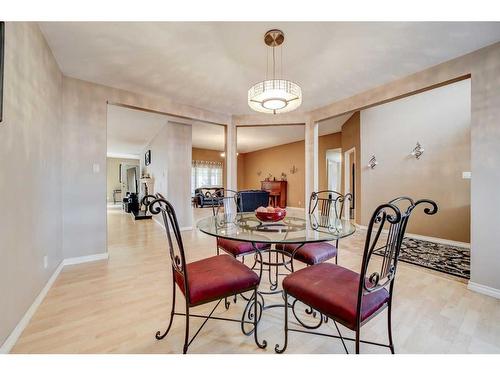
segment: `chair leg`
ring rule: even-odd
[[[257,331],[258,333],[258,323],[257,304],[258,306],[257,292],[258,288],[256,287],[254,291],[254,337],[256,345],[260,348],[263,349],[267,347],[267,343],[264,339],[262,343],[263,344],[259,343],[258,336]],[[265,306],[262,306],[262,310],[263,308]]]
[[[286,292],[284,292],[284,301],[285,299],[284,308],[285,315],[284,324],[284,343],[283,348],[280,349],[279,344],[275,344],[275,352],[280,354],[282,353],[286,350],[287,346],[288,338],[288,296]]]
[[[391,310],[391,302],[389,302],[388,307],[388,333],[389,343],[390,349],[392,354],[395,354],[393,341],[392,334],[392,330],[391,315],[392,317]]]
[[[170,316],[170,320],[167,328],[164,334],[162,336],[161,331],[157,331],[156,336],[155,334],[156,339],[160,340],[164,338],[168,333],[172,325],[174,317],[176,297],[176,288],[175,277],[173,277],[173,299],[171,312]]]
[[[183,350],[183,354],[186,354],[188,349],[189,331],[189,307],[186,301],[186,320],[185,333],[185,337]]]
[[[360,353],[360,327],[358,326],[356,330],[355,348],[355,353],[358,354]]]

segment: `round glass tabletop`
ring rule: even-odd
[[[228,239],[248,242],[271,243],[305,243],[331,241],[348,236],[354,233],[355,227],[349,220],[341,219],[335,219],[331,217],[312,214],[299,215],[295,214],[286,217],[282,220],[277,222],[264,222],[258,219],[253,212],[226,215],[221,214],[200,219],[197,223],[197,228],[204,233],[214,236]]]

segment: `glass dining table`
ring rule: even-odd
[[[259,220],[253,212],[226,214],[219,214],[201,219],[197,223],[197,227],[202,233],[221,238],[252,243],[255,252],[248,254],[254,257],[252,269],[259,273],[261,281],[264,272],[268,273],[269,284],[268,289],[261,283],[258,294],[259,321],[264,310],[275,307],[284,307],[284,300],[277,303],[266,303],[265,297],[275,294],[283,294],[280,285],[280,276],[285,276],[294,270],[293,259],[293,254],[285,250],[284,246],[275,246],[277,245],[296,244],[298,248],[306,244],[333,241],[352,235],[355,231],[355,225],[348,219],[338,219],[331,216],[323,216],[319,214],[308,214],[299,212],[289,214],[283,219],[276,222],[266,222]],[[243,323],[246,317],[252,310],[254,301],[242,295],[247,302],[242,319],[242,329],[245,334],[250,334],[253,330],[246,330]],[[255,244],[264,244],[275,245],[262,250]]]

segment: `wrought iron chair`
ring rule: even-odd
[[[325,190],[323,191],[313,192],[310,197],[309,212],[310,215],[316,215],[317,221],[311,225],[319,227],[324,227],[328,228],[331,224],[332,220],[336,220],[342,218],[345,202],[352,200],[352,195],[349,193],[345,195],[331,190]],[[290,253],[292,260],[291,267],[293,272],[293,260],[296,259],[308,265],[312,265],[324,262],[335,257],[335,263],[338,264],[338,247],[339,241],[337,238],[335,245],[326,242],[303,244],[278,244],[276,248]]]
[[[234,217],[236,213],[241,212],[240,206],[239,193],[229,189],[221,189],[212,194],[217,197],[216,203],[212,205],[213,213],[214,217],[223,213],[226,218]],[[217,254],[219,254],[221,250],[230,255],[236,258],[240,256],[244,257],[246,255],[254,254],[255,252],[254,246],[249,242],[240,241],[220,238],[218,236],[217,241]],[[255,247],[260,250],[267,250],[270,248],[270,244],[262,243],[256,243]]]
[[[389,348],[394,354],[391,323],[391,312],[395,275],[401,246],[409,218],[415,207],[424,203],[432,206],[424,209],[425,214],[434,215],[438,209],[435,202],[425,199],[414,202],[410,197],[400,197],[380,206],[374,211],[368,227],[360,274],[331,263],[323,263],[304,268],[287,276],[283,282],[285,305],[285,340],[282,348],[277,344],[274,349],[279,354],[287,349],[289,331],[313,334],[341,339],[344,349],[348,353],[345,340],[355,341],[355,353],[359,354],[360,342]],[[377,343],[360,339],[360,329],[364,324],[384,310],[388,309],[388,344]],[[297,320],[306,328],[317,328],[325,321],[324,316],[333,320],[338,336],[290,328],[288,324],[288,311],[290,307]],[[297,317],[295,309],[298,301],[310,306],[320,314],[318,323],[315,327],[305,326]],[[381,248],[376,245],[384,229],[387,229],[387,238],[381,249],[385,249],[381,262],[372,262],[373,251]],[[342,337],[337,322],[355,332],[355,338]],[[290,305],[288,302],[288,295],[296,299]]]
[[[167,237],[172,268],[173,300],[169,323],[165,332],[158,331],[155,337],[159,340],[163,339],[170,331],[175,315],[182,315],[186,317],[185,334],[183,353],[187,352],[189,346],[209,319],[213,319],[237,322],[241,324],[252,324],[254,339],[258,347],[263,348],[267,346],[266,340],[259,344],[257,332],[257,309],[258,305],[257,294],[260,277],[246,266],[229,255],[218,255],[198,261],[187,263],[178,221],[173,206],[165,199],[158,194],[155,200],[149,203],[150,212],[156,215],[161,213],[163,220]],[[226,297],[253,290],[253,314],[249,314],[254,321],[246,321],[212,316],[217,307]],[[190,314],[190,309],[213,301],[218,301],[208,316],[196,314]],[[175,311],[176,293],[176,284],[185,296],[185,313],[179,313]],[[206,318],[191,339],[189,337],[190,317]]]

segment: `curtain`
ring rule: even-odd
[[[223,163],[214,161],[205,161],[193,160],[192,165],[192,177],[191,192],[193,196],[196,188],[221,187],[223,186],[222,180],[223,170]]]

